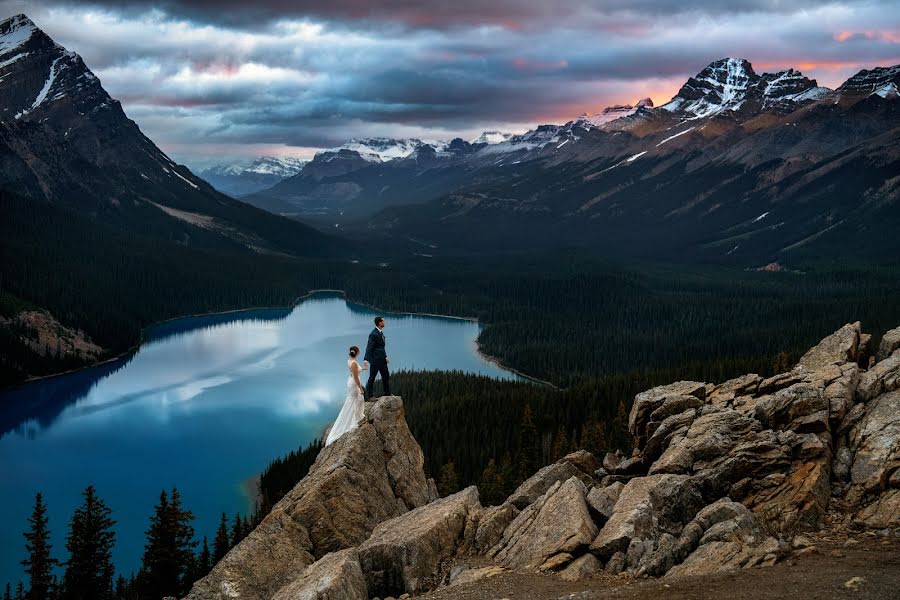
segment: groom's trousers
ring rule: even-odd
[[[384,395],[390,395],[390,378],[387,362],[381,362],[376,364],[370,364],[370,371],[368,380],[366,386],[366,391],[367,399],[371,399],[373,394],[373,389],[376,376],[379,374],[381,375],[384,391]]]

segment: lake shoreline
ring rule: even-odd
[[[50,374],[33,377],[18,383],[0,388],[0,391],[8,391],[23,387],[33,383],[67,375],[113,363],[130,357],[136,353],[145,341],[145,333],[149,330],[162,325],[185,319],[216,316],[257,310],[292,309],[304,301],[320,294],[336,294],[342,296],[347,302],[377,311],[402,315],[430,317],[471,322],[488,328],[489,324],[482,324],[478,318],[439,314],[433,313],[389,310],[352,299],[345,290],[335,289],[315,289],[297,297],[290,305],[280,305],[260,306],[192,314],[174,317],[155,322],[141,329],[138,341],[123,352],[95,363],[87,364],[77,368]],[[476,337],[475,349],[480,358],[498,367],[531,381],[557,389],[562,389],[549,382],[529,375],[506,365],[497,357],[484,353]]]

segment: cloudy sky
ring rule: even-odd
[[[900,3],[896,0],[847,1],[787,0],[437,0],[429,2],[409,0],[175,0],[152,2],[141,0],[76,1],[0,0],[2,16],[23,12],[59,43],[79,53],[144,132],[175,158],[193,167],[265,154],[309,157],[319,148],[337,145],[352,137],[374,136],[471,139],[487,128],[521,132],[541,122],[564,122],[581,113],[650,96],[657,105],[668,100],[685,80],[713,60],[726,56],[747,57],[758,72],[794,67],[832,88],[859,69],[900,63]]]

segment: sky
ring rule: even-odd
[[[23,12],[58,43],[80,54],[108,91],[151,139],[177,160],[195,168],[267,155],[310,157],[319,149],[336,146],[354,137],[382,136],[428,139],[476,138],[484,129],[521,133],[540,123],[563,123],[583,113],[649,96],[658,105],[671,98],[685,80],[716,59],[731,56],[749,59],[758,73],[793,67],[831,88],[862,68],[900,64],[900,1],[742,0],[442,0],[438,1],[294,0],[123,0],[85,1],[0,0],[0,18]]]

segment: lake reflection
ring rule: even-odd
[[[36,491],[45,493],[56,558],[64,559],[64,535],[81,490],[90,482],[115,512],[117,539],[114,557],[117,568],[127,574],[138,568],[149,516],[162,488],[177,485],[188,508],[195,512],[198,537],[214,535],[220,513],[250,510],[245,483],[273,459],[310,442],[334,419],[344,398],[347,350],[352,344],[364,348],[375,312],[333,296],[317,296],[290,310],[263,310],[185,319],[154,327],[137,353],[127,359],[69,375],[53,378],[0,394],[0,507],[7,520],[0,532],[0,585],[23,577],[19,561],[24,557],[23,532]],[[480,326],[468,321],[384,313],[387,320],[386,336],[392,369],[454,369],[507,378],[515,376],[481,359],[473,347]]]

